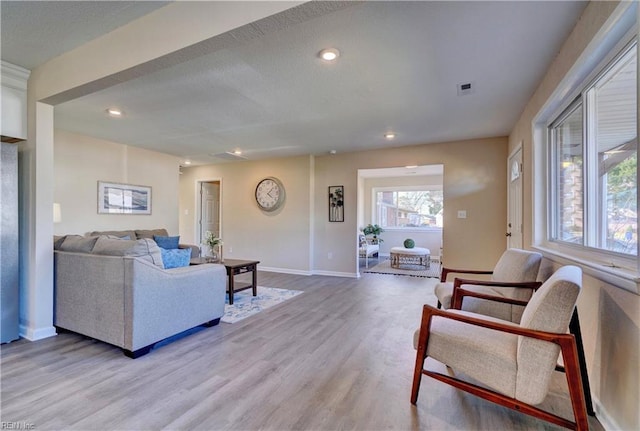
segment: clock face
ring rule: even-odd
[[[258,183],[255,193],[256,202],[260,208],[266,211],[272,211],[280,207],[284,201],[284,188],[281,182],[275,178],[265,178]]]

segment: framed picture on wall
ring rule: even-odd
[[[136,214],[147,215],[151,214],[151,187],[98,181],[98,214]]]
[[[344,222],[344,187],[340,185],[341,186],[329,186],[329,222]]]

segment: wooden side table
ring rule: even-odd
[[[240,291],[247,289],[252,289],[253,297],[257,296],[257,265],[261,262],[253,260],[227,259],[218,263],[225,266],[228,278],[229,305],[232,305],[234,301],[234,293]],[[252,279],[251,283],[235,283],[235,276],[246,273],[252,272]],[[193,265],[211,263],[205,258],[193,258],[189,263]]]

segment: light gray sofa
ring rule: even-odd
[[[226,271],[224,266],[219,264],[206,264],[169,269],[163,269],[160,251],[156,243],[150,239],[130,240],[115,239],[105,236],[95,237],[67,236],[54,253],[55,276],[55,325],[58,329],[73,331],[121,347],[127,356],[134,358],[147,354],[155,343],[199,325],[213,326],[218,323],[224,312],[226,284]]]

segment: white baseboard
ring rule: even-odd
[[[331,271],[327,271],[317,270],[312,272],[314,273],[312,274],[317,275],[330,276],[337,277],[354,278],[358,278],[358,274],[356,273],[339,272]]]
[[[299,270],[285,268],[269,267],[265,267],[261,266],[257,269],[260,271],[280,273],[297,275],[301,275],[308,276],[313,275],[313,273],[309,271]]]
[[[31,328],[20,324],[19,331],[20,336],[30,341],[36,341],[42,339],[51,337],[57,335],[56,328],[52,326],[43,328]]]
[[[610,431],[621,430],[623,429],[616,421],[607,411],[602,404],[598,398],[592,395],[592,399],[595,412],[598,420],[605,430]]]
[[[260,266],[258,271],[260,271],[289,274],[309,276],[314,275],[319,275],[339,277],[357,278],[357,274],[355,273],[328,271],[317,270],[311,271],[295,270],[284,268],[268,267],[264,267]]]

